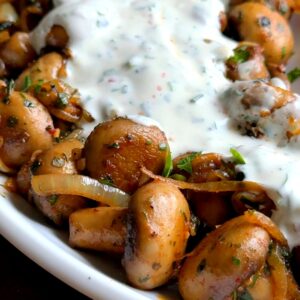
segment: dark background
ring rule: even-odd
[[[86,300],[90,299],[86,297],[60,281],[33,262],[25,256],[0,235],[0,298],[4,300],[45,300],[62,299],[63,296],[67,299],[78,300]]]

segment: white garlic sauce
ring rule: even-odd
[[[134,120],[146,124],[153,124],[147,117],[157,121],[165,132],[169,140],[173,156],[190,151],[218,152],[228,156],[230,147],[236,148],[245,158],[246,164],[239,168],[246,174],[246,180],[256,181],[264,185],[278,207],[272,218],[279,226],[288,239],[291,247],[300,243],[300,190],[298,180],[300,170],[299,147],[296,143],[280,146],[268,139],[259,139],[243,136],[232,127],[228,116],[224,111],[219,98],[232,84],[224,77],[225,69],[224,62],[231,54],[236,44],[223,36],[220,30],[219,13],[225,10],[226,1],[216,0],[114,0],[110,1],[90,0],[55,0],[56,8],[48,14],[30,36],[37,52],[45,45],[45,37],[53,24],[62,25],[70,36],[69,47],[72,52],[72,57],[67,64],[67,82],[80,91],[85,108],[93,115],[97,122],[85,128],[87,135],[97,123],[115,116],[130,116]]]

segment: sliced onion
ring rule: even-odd
[[[58,118],[65,121],[72,123],[76,123],[77,122],[81,119],[82,113],[78,108],[78,114],[75,113],[73,114],[66,110],[66,109],[64,110],[51,107],[48,107],[49,112]]]
[[[288,246],[287,240],[279,229],[273,222],[272,220],[263,214],[257,211],[246,211],[243,217],[245,221],[254,225],[260,226],[262,228],[267,231],[270,236],[282,246]]]
[[[211,192],[215,193],[224,192],[250,191],[264,191],[263,187],[257,183],[249,181],[219,181],[199,183],[193,183],[175,180],[170,178],[168,178],[153,174],[152,172],[148,170],[144,167],[141,168],[142,172],[151,178],[158,180],[176,185],[180,189],[185,189],[192,190],[198,192]]]
[[[83,130],[81,129],[77,129],[73,130],[68,136],[67,135],[65,139],[67,140],[74,139],[80,139],[82,138]]]
[[[11,4],[7,2],[3,2],[5,3],[0,3],[0,22],[9,22],[16,23],[18,19],[18,15],[15,9],[12,4]]]
[[[83,117],[85,121],[90,122],[94,122],[95,120],[94,118],[87,110],[83,109]]]
[[[0,172],[2,172],[8,174],[12,174],[16,173],[16,170],[13,169],[9,167],[5,164],[1,158],[0,159]]]
[[[46,196],[54,194],[76,195],[85,197],[102,203],[110,206],[123,207],[128,207],[130,196],[124,192],[114,187],[108,185],[102,184],[98,181],[89,177],[80,175],[58,174],[48,174],[46,175],[41,175],[33,176],[31,181],[32,189],[36,194]]]
[[[274,294],[274,300],[278,300],[287,299],[288,291],[288,272],[287,272],[285,264],[283,260],[278,253],[278,249],[274,249],[276,250],[272,250],[267,259],[268,265],[270,266],[272,279],[273,289],[275,293]]]

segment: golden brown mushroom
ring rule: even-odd
[[[77,174],[76,163],[73,156],[73,150],[83,148],[83,144],[77,139],[67,139],[60,143],[56,144],[51,148],[37,155],[31,165],[30,169],[31,175],[56,174]],[[32,193],[34,203],[35,203],[39,210],[56,224],[60,225],[67,221],[71,213],[79,209],[86,207],[86,202],[83,197],[72,195],[58,195],[44,196]]]
[[[146,126],[125,118],[119,118],[99,124],[96,128],[95,128],[86,141],[85,148],[86,167],[88,174],[92,177],[112,184],[128,193],[132,193],[142,184],[148,179],[143,175],[140,168],[143,166],[157,174],[162,172],[168,148],[168,144],[164,134],[157,126]]]
[[[128,279],[132,285],[142,289],[152,289],[162,285],[167,282],[175,274],[176,268],[176,264],[182,259],[189,234],[190,213],[188,205],[182,193],[174,185],[157,181],[142,186],[132,197],[129,205],[126,246],[123,262]]]
[[[258,43],[263,47],[267,63],[279,64],[286,63],[293,52],[294,46],[294,38],[290,27],[285,18],[277,12],[272,10],[263,4],[250,2],[247,2],[233,7],[229,13],[229,20],[234,28],[235,28],[241,40]]]
[[[39,150],[44,150],[50,148],[52,144],[52,137],[46,128],[53,127],[53,123],[50,115],[44,106],[33,97],[27,93],[17,92],[13,90],[12,83],[11,81],[7,86],[2,83],[0,101],[0,157],[4,164],[11,168],[16,169],[29,160],[34,151]]]
[[[287,242],[277,227],[265,216],[257,212],[248,212],[244,215],[236,218],[229,221],[218,228],[201,241],[194,251],[189,255],[184,263],[179,275],[179,290],[184,300],[220,299],[251,299],[255,300],[268,299],[299,299],[300,295],[297,287],[291,275],[290,271],[285,264],[285,258],[288,251]]]

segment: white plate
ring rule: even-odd
[[[0,186],[0,233],[23,253],[45,269],[61,280],[92,299],[107,300],[114,300],[118,299],[127,300],[168,299],[173,300],[180,299],[174,287],[170,287],[159,290],[155,292],[146,292],[135,289],[126,284],[126,278],[120,264],[120,260],[109,258],[107,255],[86,253],[70,248],[67,243],[68,237],[66,232],[54,228],[50,226],[36,209],[31,206],[23,199],[15,195],[10,194]],[[291,60],[289,68],[300,66],[300,55],[295,55]],[[298,16],[293,19],[293,29],[300,28],[300,17]],[[300,91],[300,83],[293,85],[294,90]],[[294,35],[299,38],[297,48],[300,49],[300,36]],[[0,184],[4,182],[5,178],[0,176]]]
[[[106,255],[86,253],[72,249],[68,244],[68,233],[62,230],[53,228],[39,212],[22,198],[7,192],[1,185],[0,190],[0,233],[15,246],[27,256],[48,271],[58,278],[92,299],[107,300],[114,300],[118,299],[127,300],[141,300],[158,299],[158,295],[163,296],[163,299],[179,299],[174,288],[165,289],[161,291],[153,292],[145,292],[132,288],[126,284],[126,279],[118,258],[113,259]],[[4,184],[5,178],[0,176],[0,184]]]

